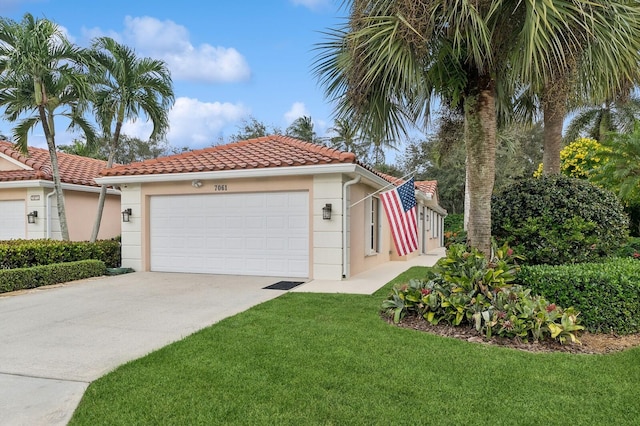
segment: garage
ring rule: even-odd
[[[222,193],[191,195],[156,195],[150,197],[150,267],[151,271],[294,277],[309,277],[309,195],[307,191],[291,191],[286,192],[236,193],[232,194]]]
[[[0,201],[0,240],[21,239],[27,238],[26,237],[25,221],[26,223],[25,200],[9,200],[7,201]]]

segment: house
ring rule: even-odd
[[[50,159],[48,150],[30,147],[26,155],[17,150],[11,142],[0,139],[0,240],[19,239],[40,239],[44,238],[61,239],[60,228]],[[89,240],[96,215],[100,188],[94,180],[105,167],[107,162],[84,157],[62,153],[58,153],[58,158],[70,239],[76,241]],[[106,239],[120,235],[120,196],[117,190],[109,189],[105,205],[99,238]]]
[[[387,221],[378,194],[392,188],[397,179],[377,172],[357,161],[355,155],[283,136],[273,135],[179,154],[103,170],[98,182],[120,187],[123,211],[130,213],[129,221],[122,223],[122,265],[140,271],[153,271],[253,275],[339,280],[357,274],[382,263],[401,259],[396,253]],[[436,182],[419,182],[416,189],[421,249],[404,257],[417,256],[443,244],[442,229],[446,211],[438,205]]]

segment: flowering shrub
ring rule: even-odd
[[[446,257],[437,262],[426,280],[412,280],[407,284],[393,289],[391,294],[382,304],[382,310],[397,323],[407,314],[416,314],[433,324],[444,322],[457,326],[466,324],[473,326],[487,337],[494,335],[505,337],[539,340],[550,337],[564,343],[567,339],[577,343],[575,332],[584,328],[578,324],[578,314],[573,308],[563,309],[539,296],[532,296],[529,289],[512,284],[519,268],[516,262],[519,258],[506,246],[494,249],[493,256],[489,259],[475,249],[469,249],[463,245],[451,245]]]
[[[606,154],[610,149],[602,145],[594,139],[588,138],[578,138],[563,148],[560,153],[561,167],[561,173],[565,176],[582,179],[589,179],[596,170],[605,163]],[[542,177],[543,166],[541,162],[534,173],[533,177]]]

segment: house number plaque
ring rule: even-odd
[[[225,184],[215,184],[214,187],[214,191],[227,191],[227,185]]]

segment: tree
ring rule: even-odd
[[[598,170],[596,181],[615,191],[623,201],[634,201],[636,205],[640,199],[640,122],[636,122],[633,132],[629,134],[615,134],[603,143],[603,149],[599,150],[596,154],[602,157],[602,170]]]
[[[269,134],[277,134],[281,133],[281,130],[274,126],[269,127],[252,116],[247,119],[242,120],[241,124],[237,127],[239,131],[228,138],[232,141],[241,141],[266,136]]]
[[[167,141],[157,139],[145,140],[121,134],[117,149],[113,160],[114,164],[127,164],[179,153],[188,150],[188,148],[180,148],[170,147]],[[76,138],[71,145],[63,145],[58,147],[60,151],[71,154],[94,158],[106,161],[109,157],[111,139],[103,137],[98,139],[98,143],[91,147],[88,146],[85,141]]]
[[[462,106],[464,113],[466,163],[468,178],[470,219],[468,229],[468,242],[488,254],[491,246],[491,197],[494,185],[497,122],[512,96],[516,87],[531,83],[535,75],[548,74],[556,63],[562,64],[569,60],[562,44],[579,36],[569,22],[580,21],[586,34],[591,27],[586,3],[557,0],[549,7],[548,2],[520,2],[497,0],[484,2],[435,0],[431,2],[387,0],[372,1],[352,0],[348,24],[341,28],[327,31],[328,41],[320,44],[314,68],[330,100],[336,102],[336,115],[351,120],[369,134],[390,138],[406,132],[408,125],[429,120],[431,100],[438,98],[455,107]]]
[[[58,146],[58,150],[65,153],[75,155],[107,161],[108,155],[104,155],[101,151],[99,145],[95,144],[89,145],[84,141],[80,139],[74,139],[70,145],[62,145]]]
[[[435,131],[424,140],[409,141],[400,162],[403,174],[415,172],[417,180],[437,180],[439,201],[449,213],[464,213],[465,159],[463,117],[457,112],[442,107]],[[504,188],[525,177],[531,177],[542,157],[542,127],[540,123],[532,127],[514,123],[499,127],[498,131],[496,157],[496,165],[495,192],[499,192]]]
[[[305,141],[313,143],[317,142],[316,134],[314,130],[314,125],[311,116],[302,116],[293,121],[290,126],[286,130],[286,135]]]
[[[96,38],[93,44],[92,56],[93,60],[94,111],[103,133],[109,140],[109,154],[106,167],[111,169],[118,148],[122,126],[125,120],[136,120],[142,112],[153,124],[150,140],[163,138],[169,128],[168,113],[174,101],[174,96],[171,77],[165,62],[149,58],[138,58],[133,50],[107,37]],[[96,241],[99,232],[107,190],[107,186],[102,184],[97,213],[91,237],[92,242]]]
[[[546,22],[560,19],[564,24],[551,29],[556,33],[551,37],[544,37],[550,30],[539,23],[537,15],[527,15],[523,29],[522,45],[526,54],[522,55],[517,50],[513,60],[515,69],[521,70],[521,78],[529,84],[528,90],[534,93],[539,99],[539,104],[543,114],[545,137],[543,162],[545,174],[560,174],[560,154],[564,121],[568,110],[590,103],[608,103],[610,99],[629,92],[629,85],[638,80],[638,67],[640,40],[637,35],[640,30],[640,7],[637,2],[629,2],[625,0],[600,0],[595,2],[562,0],[554,3],[554,7],[543,7],[540,11],[545,13]],[[531,57],[537,57],[542,63],[542,67],[523,67]],[[549,52],[557,52],[563,60],[553,59]],[[538,55],[526,49],[534,49],[543,55]],[[536,43],[526,42],[529,37]]]
[[[568,125],[564,139],[567,141],[572,141],[577,139],[582,136],[591,138],[597,141],[604,141],[608,133],[632,133],[636,120],[640,119],[640,98],[633,96],[630,97],[621,97],[596,105],[585,106],[579,109]]]
[[[63,192],[60,177],[55,138],[55,116],[64,116],[70,120],[69,128],[79,128],[83,130],[88,140],[92,142],[94,135],[93,128],[82,116],[90,90],[84,66],[86,58],[83,50],[71,44],[57,25],[45,19],[36,19],[30,14],[26,14],[20,23],[5,18],[0,20],[0,106],[5,107],[5,116],[10,122],[21,120],[13,130],[13,137],[16,144],[23,152],[27,152],[28,142],[28,133],[37,125],[41,123],[49,151],[62,240],[69,240],[69,236]]]
[[[364,139],[358,129],[347,120],[338,118],[334,123],[333,127],[328,130],[335,134],[329,137],[328,141],[331,147],[338,150],[354,153],[358,159],[365,159],[367,156],[367,151]]]

